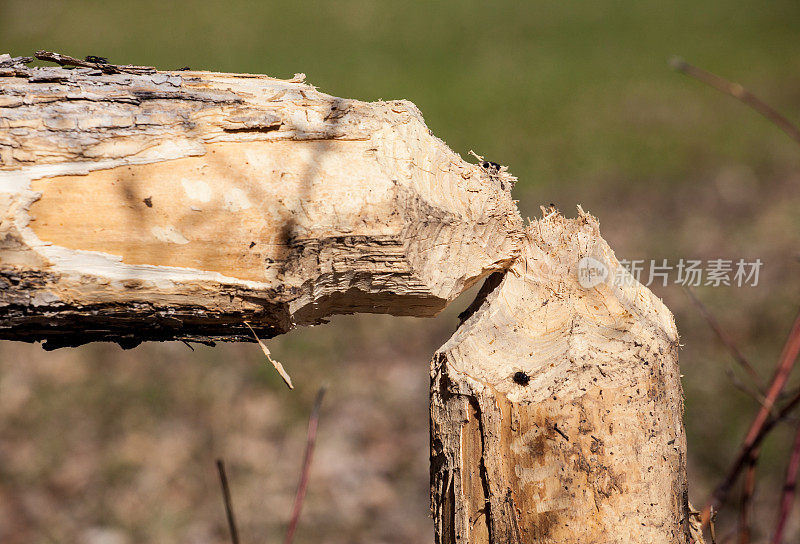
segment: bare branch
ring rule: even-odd
[[[786,474],[785,482],[783,487],[782,496],[778,521],[772,541],[772,544],[781,544],[787,520],[795,499],[797,478],[800,467],[800,426],[798,426]]]
[[[747,470],[743,484],[740,507],[739,530],[739,544],[749,544],[751,535],[750,528],[750,517],[752,500],[755,489],[756,481],[756,469],[760,453],[760,449],[754,449],[748,458],[747,465]]]
[[[722,343],[728,350],[738,364],[752,377],[761,396],[758,402],[763,402],[762,379],[755,370],[730,337],[725,333],[720,324],[704,303],[699,299],[689,287],[683,287],[686,293]]]
[[[773,123],[795,141],[800,143],[800,129],[794,124],[767,104],[737,83],[731,82],[721,77],[690,64],[679,57],[673,57],[670,61],[670,65],[677,71],[681,72],[707,84],[724,93],[736,98],[750,107]]]
[[[738,477],[747,460],[751,456],[754,449],[758,448],[761,442],[768,432],[800,402],[800,393],[796,396],[775,415],[771,416],[770,411],[783,389],[800,352],[800,312],[796,318],[794,324],[780,356],[776,372],[768,391],[765,404],[760,409],[752,423],[736,457],[723,481],[718,485],[702,513],[701,519],[704,526],[708,524],[712,509],[718,509],[727,499],[731,487]]]
[[[231,536],[232,544],[239,544],[238,530],[236,524],[232,504],[229,486],[223,461],[219,458],[216,463],[219,474],[222,490],[228,524]]]
[[[285,540],[285,544],[291,544],[294,536],[302,509],[309,479],[310,470],[316,438],[320,410],[322,401],[326,390],[324,385],[317,393],[309,420],[307,436],[307,441],[301,474],[295,499],[292,513],[288,527]]]

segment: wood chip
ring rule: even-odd
[[[280,362],[272,359],[270,350],[267,347],[258,337],[255,331],[247,321],[244,321],[245,325],[249,328],[267,358],[284,381],[290,390],[294,389],[291,379]]]

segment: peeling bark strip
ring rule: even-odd
[[[108,339],[129,347],[143,340],[253,341],[243,321],[248,320],[260,336],[268,337],[342,313],[373,312],[431,317],[465,289],[493,271],[507,267],[518,254],[523,226],[509,191],[514,177],[490,175],[481,167],[466,163],[428,130],[415,106],[406,101],[368,103],[331,97],[295,79],[286,81],[265,76],[200,72],[151,72],[60,57],[89,67],[28,68],[28,58],[0,56],[0,338],[30,341],[47,340],[49,348]]]
[[[678,338],[671,314],[655,296],[627,275],[599,234],[596,219],[584,214],[572,221],[553,213],[529,226],[522,255],[494,289],[477,300],[473,312],[433,359],[431,373],[431,443],[432,501],[437,543],[530,543],[597,544],[626,543],[688,543],[687,491],[682,396],[677,358]],[[618,287],[607,281],[586,289],[578,281],[579,260],[589,256],[606,265],[611,279],[618,275],[630,279],[630,285]]]

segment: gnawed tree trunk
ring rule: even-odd
[[[491,277],[455,335],[438,351],[432,362],[431,411],[432,507],[435,513],[437,542],[504,543],[509,542],[598,543],[688,543],[687,491],[681,386],[677,361],[678,337],[671,315],[661,302],[625,272],[599,234],[596,220],[587,214],[570,221],[553,212],[528,227],[522,254],[505,275]],[[609,272],[607,280],[587,288],[578,279],[591,262]]]
[[[466,163],[429,132],[414,104],[404,101],[367,103],[324,95],[308,85],[261,76],[192,72],[105,74],[95,69],[19,68],[0,84],[0,338],[35,341],[45,339],[51,348],[106,339],[130,346],[144,340],[249,340],[245,320],[266,337],[340,313],[385,312],[400,315],[432,316],[468,287],[492,271],[507,267],[518,253],[522,222],[510,195],[511,175],[491,175],[479,166]]]
[[[490,277],[456,334],[433,358],[431,400],[432,500],[438,542],[687,543],[685,450],[675,328],[668,310],[638,283],[620,286],[610,279],[625,277],[589,215],[570,221],[553,212],[525,229],[509,192],[514,178],[505,172],[466,163],[429,132],[415,106],[405,101],[367,103],[330,97],[299,81],[248,75],[199,72],[165,72],[85,63],[85,69],[30,68],[0,59],[0,338],[46,342],[51,348],[107,339],[129,347],[145,340],[251,340],[245,321],[267,337],[341,313],[374,312],[431,317],[474,282]],[[588,256],[610,271],[609,280],[583,289],[578,279],[579,262]]]

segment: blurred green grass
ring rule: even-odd
[[[578,202],[600,218],[604,233],[621,258],[763,258],[765,264],[761,286],[753,289],[702,289],[698,291],[766,378],[774,363],[800,298],[796,259],[800,192],[800,161],[796,143],[740,103],[670,70],[666,62],[673,54],[742,84],[792,119],[800,119],[800,5],[795,1],[757,2],[753,0],[546,2],[409,1],[401,2],[151,1],[132,2],[0,0],[0,51],[22,56],[43,48],[77,56],[102,55],[113,62],[288,76],[301,71],[325,93],[366,100],[405,98],[417,103],[432,131],[465,157],[470,149],[508,166],[521,179],[514,193],[524,214],[534,215],[539,205],[555,201],[569,215]],[[426,360],[455,327],[455,308],[433,321],[368,317],[335,319],[331,325],[292,333],[270,344],[301,386],[290,396],[253,346],[223,346],[191,353],[182,346],[147,346],[122,355],[114,348],[93,346],[48,356],[32,345],[0,350],[0,385],[19,378],[19,360],[31,359],[31,397],[17,404],[0,400],[0,439],[20,450],[41,449],[29,468],[1,469],[0,497],[44,493],[53,509],[84,492],[101,494],[71,513],[78,520],[126,528],[136,541],[202,531],[209,541],[225,541],[213,474],[193,483],[216,451],[227,452],[251,478],[238,480],[244,517],[270,535],[279,535],[283,511],[263,513],[260,500],[287,510],[294,483],[294,459],[281,462],[282,474],[249,450],[290,456],[300,447],[307,407],[319,382],[331,381],[335,410],[321,431],[321,463],[334,464],[341,475],[318,474],[310,506],[315,516],[299,540],[320,541],[327,523],[344,532],[341,541],[406,541],[430,533],[424,502],[427,466],[425,419]],[[728,384],[722,369],[729,359],[677,287],[655,290],[673,308],[682,335],[692,492],[697,503],[726,467],[756,405]],[[189,460],[182,472],[155,469],[119,452],[132,434],[148,435],[157,446],[187,425]],[[774,484],[784,467],[789,428],[763,449],[761,512],[772,516]],[[98,449],[86,457],[102,468],[103,478],[90,477],[91,484],[59,484],[82,445]],[[261,401],[273,410],[264,422],[239,405]],[[166,474],[182,483],[178,490],[153,488],[152,479]],[[137,505],[142,495],[154,505],[108,511],[105,500]],[[82,370],[77,378],[59,376],[59,360]],[[214,517],[210,534],[193,527],[200,514]],[[408,387],[397,393],[395,377],[402,376]],[[390,454],[391,447],[408,448],[407,455]],[[23,468],[15,452],[2,453]],[[370,466],[372,479],[357,479]],[[331,512],[330,499],[345,512]]]
[[[367,100],[405,98],[419,105],[433,131],[463,155],[471,148],[511,167],[526,187],[561,183],[578,184],[610,178],[676,183],[710,163],[732,157],[756,164],[771,156],[795,157],[794,146],[756,115],[669,70],[665,61],[673,54],[737,79],[788,112],[800,108],[800,8],[796,2],[714,1],[703,2],[609,1],[589,4],[574,1],[518,2],[443,1],[369,2],[351,0],[326,2],[152,1],[127,2],[4,0],[0,20],[0,44],[14,54],[27,54],[41,47],[80,56],[91,54],[106,56],[116,62],[225,71],[265,73],[280,77],[301,71],[326,93]]]

